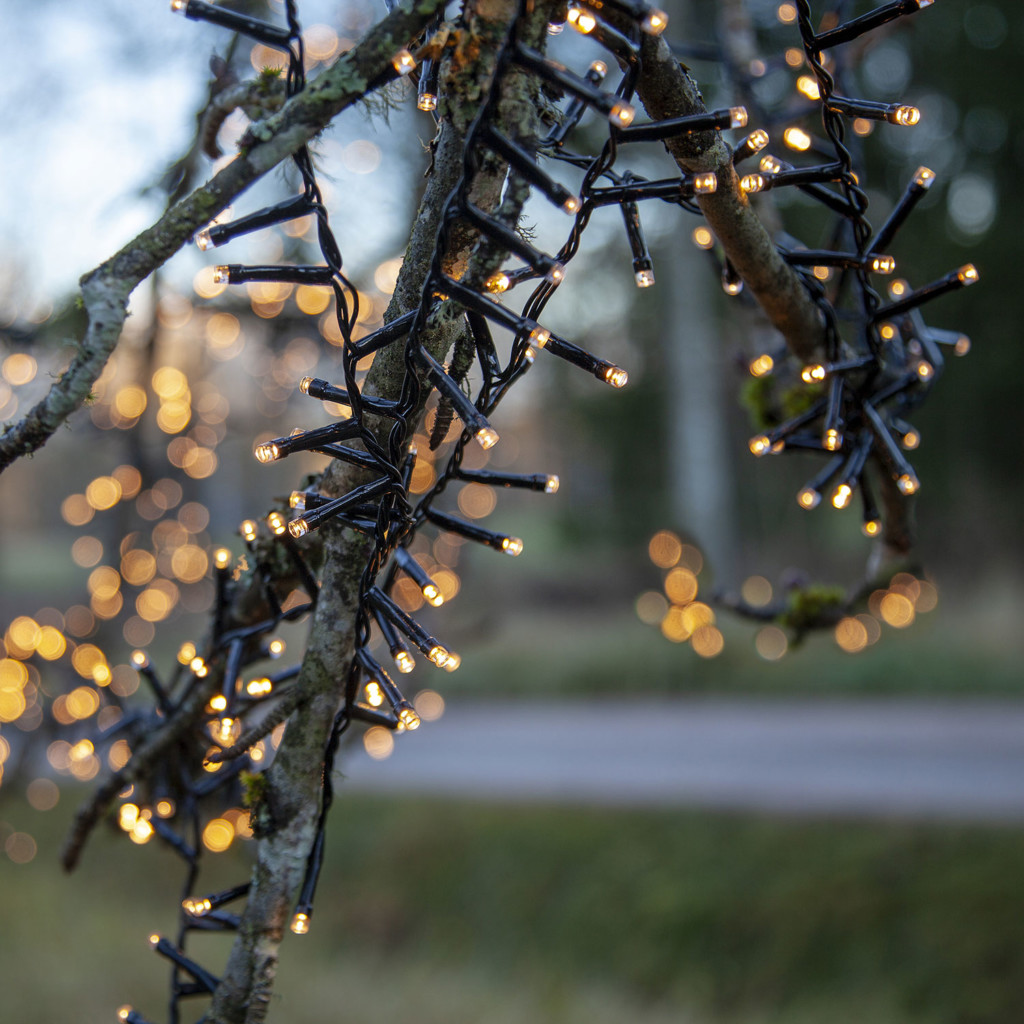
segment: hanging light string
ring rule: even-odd
[[[360,481],[335,498],[308,487],[292,494],[293,519],[271,512],[268,541],[255,521],[243,522],[242,533],[269,615],[252,624],[230,623],[230,557],[215,556],[218,596],[210,645],[190,659],[188,679],[177,689],[150,684],[165,713],[205,731],[207,775],[195,782],[184,760],[176,784],[178,833],[162,818],[151,827],[189,866],[177,943],[154,936],[153,948],[172,962],[171,1022],[177,1024],[180,999],[210,992],[218,980],[185,955],[185,939],[192,930],[237,928],[238,919],[221,905],[246,896],[245,886],[206,896],[196,894],[202,802],[213,793],[236,793],[242,770],[258,770],[266,754],[265,738],[302,702],[294,668],[250,682],[243,694],[236,683],[243,669],[282,652],[273,630],[315,607],[318,585],[301,548],[325,523],[336,522],[366,535],[368,550],[360,579],[353,655],[344,696],[324,752],[321,813],[290,927],[296,933],[308,932],[324,849],[324,826],[333,795],[331,773],[341,738],[355,719],[401,732],[419,727],[419,715],[372,649],[379,636],[401,675],[413,668],[416,652],[439,668],[455,670],[460,658],[399,605],[392,592],[402,575],[413,580],[429,603],[439,603],[440,589],[410,552],[411,540],[423,526],[448,531],[515,557],[523,548],[521,539],[492,531],[434,506],[453,480],[553,493],[559,480],[550,474],[509,474],[463,468],[466,446],[474,440],[487,450],[500,440],[491,422],[499,402],[545,349],[617,388],[626,384],[626,371],[559,336],[539,322],[597,209],[619,206],[638,287],[654,283],[653,263],[641,227],[640,208],[654,198],[697,213],[696,197],[718,188],[713,174],[651,180],[614,166],[630,143],[661,140],[691,132],[746,127],[746,110],[734,108],[633,126],[632,98],[642,69],[640,39],[665,29],[664,12],[630,0],[593,4],[570,4],[567,21],[614,55],[624,70],[614,92],[604,88],[609,66],[598,60],[581,76],[526,43],[527,0],[522,0],[497,49],[495,70],[466,136],[461,177],[445,204],[418,306],[357,341],[358,291],[345,276],[309,152],[304,146],[293,157],[302,181],[301,193],[227,225],[213,225],[196,234],[199,247],[217,247],[240,235],[313,213],[323,265],[264,267],[224,264],[217,273],[226,282],[298,280],[332,288],[342,347],[342,387],[319,378],[304,378],[299,389],[314,400],[346,402],[350,418],[260,444],[254,454],[263,463],[308,450],[363,470]],[[809,448],[830,453],[827,467],[800,494],[804,508],[819,503],[821,487],[838,480],[833,505],[846,504],[857,486],[867,495],[862,471],[873,456],[908,494],[918,486],[894,433],[927,384],[942,367],[941,345],[960,344],[924,326],[917,306],[978,276],[971,266],[915,291],[904,286],[883,306],[867,276],[893,270],[884,249],[932,179],[922,172],[884,226],[874,236],[843,134],[843,117],[864,116],[908,124],[915,119],[906,106],[870,104],[840,96],[820,52],[854,38],[848,25],[839,35],[814,35],[809,3],[798,2],[800,30],[823,102],[833,162],[799,169],[762,157],[758,173],[742,177],[747,194],[788,186],[803,190],[842,218],[831,246],[810,253],[787,243],[783,252],[823,314],[824,362],[801,370],[825,392],[808,410],[750,442],[755,454]],[[507,196],[531,188],[574,219],[565,244],[552,256],[516,233],[517,202],[488,213],[469,198],[485,150],[508,166]],[[294,0],[286,0],[284,29],[196,0],[173,0],[172,9],[243,33],[287,53],[286,91],[290,98],[305,86],[302,37]],[[463,428],[436,483],[413,505],[409,485],[417,453],[410,441],[424,403],[435,390],[445,415],[458,416]],[[562,121],[542,139],[512,137],[497,114],[503,89],[513,75],[567,95]],[[401,346],[405,372],[396,399],[362,394],[360,361],[392,344]],[[428,41],[415,51],[401,47],[392,60],[395,78],[413,73],[421,50],[430,62],[420,66],[418,106],[435,115],[442,46]],[[563,142],[588,110],[605,118],[611,127],[598,155],[570,153]],[[435,321],[453,311],[462,333],[447,367],[426,345]],[[309,600],[285,611],[279,597],[280,569],[267,554],[278,543]],[[445,263],[457,223],[478,237],[466,274],[454,278]],[[541,165],[543,156],[583,174],[579,191],[571,191]],[[768,138],[758,129],[736,145],[737,164],[763,151]],[[503,293],[526,281],[538,282],[519,313],[500,300]],[[512,333],[509,359],[503,364],[492,332],[495,327]],[[840,270],[840,287],[828,290],[815,272],[823,267]],[[723,283],[738,292],[743,284],[723,257]],[[463,389],[474,365],[482,380],[472,397]],[[854,311],[841,307],[849,281],[857,293]],[[851,321],[859,332],[844,340],[839,327]],[[926,4],[902,4],[894,17]],[[121,1019],[143,1021],[126,1007]],[[850,23],[873,28],[877,17]],[[522,265],[499,269],[512,256]]]
[[[176,943],[152,935],[152,948],[172,962],[170,1019],[177,1024],[180,999],[211,992],[218,981],[184,954],[190,931],[237,928],[238,917],[218,909],[223,901],[244,896],[245,885],[213,896],[195,896],[201,846],[199,802],[221,788],[234,790],[243,766],[255,766],[261,741],[299,703],[298,691],[286,689],[296,670],[250,683],[247,696],[239,696],[235,682],[241,669],[281,650],[263,640],[279,623],[308,612],[316,602],[315,578],[288,535],[300,537],[335,516],[373,535],[374,548],[362,576],[357,632],[358,645],[347,694],[326,750],[321,817],[291,927],[298,933],[308,930],[314,891],[323,856],[323,828],[332,795],[330,773],[338,743],[353,717],[397,728],[416,728],[419,717],[368,649],[374,623],[403,667],[411,656],[399,633],[436,664],[452,670],[459,661],[396,605],[375,582],[391,555],[395,556],[383,582],[388,590],[399,569],[418,577],[406,549],[397,545],[413,526],[429,520],[515,555],[522,549],[517,538],[501,537],[432,509],[428,499],[413,517],[406,494],[413,455],[408,451],[409,417],[421,402],[421,375],[457,406],[459,414],[474,425],[479,419],[417,340],[428,315],[440,304],[434,286],[464,287],[444,274],[440,263],[451,221],[461,215],[494,244],[514,251],[535,271],[557,271],[559,264],[520,242],[501,224],[468,203],[477,137],[512,164],[533,185],[570,210],[579,208],[523,156],[516,143],[497,134],[487,123],[516,38],[519,17],[510,27],[486,103],[471,128],[463,178],[444,221],[432,265],[435,275],[405,332],[406,374],[401,397],[395,404],[361,397],[356,365],[374,341],[360,345],[351,337],[358,313],[358,293],[343,275],[341,255],[330,229],[308,151],[304,148],[293,157],[303,179],[302,195],[226,225],[213,225],[196,234],[201,249],[224,245],[234,237],[312,212],[316,217],[323,267],[253,267],[234,264],[218,267],[217,276],[226,283],[286,279],[332,286],[343,341],[344,392],[323,381],[303,380],[303,392],[322,399],[344,397],[352,409],[351,421],[262,444],[255,452],[260,461],[271,461],[301,450],[316,451],[369,470],[378,476],[338,499],[325,499],[314,492],[296,492],[292,503],[303,515],[287,524],[278,512],[268,517],[268,528],[281,540],[310,600],[284,613],[277,591],[274,569],[264,556],[257,522],[248,519],[240,528],[271,618],[235,629],[228,628],[230,557],[216,553],[217,596],[211,645],[191,658],[185,694],[171,710],[178,716],[186,704],[216,715],[210,723],[216,745],[205,754],[211,768],[230,760],[234,763],[195,784],[184,771],[177,820],[191,832],[189,842],[160,820],[153,831],[187,861],[186,891]],[[288,52],[287,92],[290,97],[304,87],[302,40],[294,2],[286,3],[287,31],[200,2],[174,2],[171,7],[193,18],[222,24]],[[466,307],[482,364],[493,372],[474,408],[491,411],[505,389],[521,375],[522,361],[502,371],[479,308]],[[576,94],[623,123],[631,117],[631,109],[579,79]],[[500,474],[477,479],[501,486],[526,486],[551,493],[558,479],[547,475],[529,480]],[[286,688],[274,707],[250,728],[243,725],[243,717],[282,682]],[[552,349],[599,374],[605,365],[563,339]],[[358,700],[358,684],[363,675],[390,706],[390,714]],[[574,80],[552,62],[528,52],[534,71],[549,72],[571,87]],[[391,419],[385,442],[380,441],[365,413]],[[393,63],[398,74],[412,69],[408,51],[400,51]],[[480,421],[473,436],[490,443],[493,431]],[[118,1013],[122,1020],[144,1021],[136,1011],[126,1006]],[[399,340],[404,332],[386,328],[383,344]],[[486,396],[496,382],[502,388],[491,402]],[[533,338],[547,343],[552,337],[539,329]],[[453,473],[461,460],[461,444],[452,460]],[[149,661],[139,651],[138,668]],[[342,443],[356,440],[362,449]]]
[[[815,86],[804,90],[819,97],[822,123],[835,163],[801,170],[770,155],[761,156],[759,172],[742,177],[741,186],[749,195],[794,184],[838,215],[832,231],[833,250],[815,251],[781,246],[785,260],[799,272],[823,313],[828,327],[823,363],[795,366],[798,380],[825,391],[824,404],[817,404],[818,450],[844,455],[846,470],[833,481],[829,474],[809,482],[796,495],[801,508],[810,509],[821,503],[821,487],[835,483],[830,504],[844,509],[857,489],[864,497],[864,533],[876,537],[884,529],[866,480],[867,466],[874,461],[904,497],[919,489],[918,477],[900,449],[900,439],[909,436],[899,417],[921,402],[941,371],[944,361],[935,332],[924,324],[918,308],[922,303],[977,280],[977,270],[970,264],[923,288],[912,291],[902,278],[889,284],[893,301],[885,305],[870,281],[873,274],[892,275],[897,263],[887,252],[896,232],[936,178],[930,169],[921,167],[882,228],[874,232],[867,218],[868,199],[855,171],[853,155],[844,140],[847,122],[853,119],[884,120],[903,128],[915,125],[921,113],[909,104],[877,104],[837,93],[838,61],[832,58],[833,51],[878,26],[930,5],[918,0],[901,0],[823,33],[816,32],[810,0],[796,0],[797,20],[804,52]],[[815,448],[802,431],[809,425],[802,417],[800,423],[785,423],[750,440],[754,455]],[[786,370],[767,352],[750,363],[755,377]],[[817,278],[828,279],[835,268],[839,279],[830,287]],[[824,187],[826,182],[838,183],[842,198]],[[811,148],[810,137],[800,133],[801,148]]]

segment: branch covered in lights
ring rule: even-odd
[[[212,993],[208,1022],[236,1021],[244,1005],[263,1020],[285,919],[297,936],[310,932],[339,743],[354,724],[405,734],[422,724],[404,678],[427,665],[453,672],[461,661],[401,599],[405,586],[432,608],[445,603],[441,576],[416,558],[415,540],[448,534],[517,558],[525,542],[444,507],[450,484],[556,493],[558,476],[464,467],[464,457],[499,444],[499,403],[549,353],[616,389],[627,386],[627,369],[544,326],[544,307],[562,284],[592,215],[618,205],[637,287],[656,283],[641,218],[655,199],[706,219],[693,236],[714,262],[727,295],[752,294],[786,345],[750,360],[754,376],[798,379],[808,399],[802,413],[773,421],[749,443],[755,456],[816,452],[824,463],[796,496],[801,508],[847,508],[860,493],[865,532],[905,552],[898,504],[921,486],[905,454],[918,437],[906,420],[942,370],[942,347],[961,343],[924,325],[921,305],[978,279],[970,265],[917,289],[897,279],[883,304],[870,277],[894,273],[890,244],[935,175],[922,167],[881,229],[874,233],[843,132],[844,118],[885,120],[909,129],[920,117],[916,108],[841,96],[820,54],[924,5],[903,1],[816,35],[809,2],[797,2],[798,25],[811,71],[800,93],[820,111],[827,143],[796,127],[791,147],[817,162],[795,167],[765,153],[769,134],[757,128],[731,146],[721,133],[748,128],[747,107],[705,110],[698,88],[662,37],[666,14],[635,0],[570,4],[567,22],[618,59],[579,70],[544,53],[554,5],[511,2],[466,7],[457,25],[478,46],[449,45],[436,2],[393,10],[366,38],[307,87],[297,4],[287,0],[283,28],[199,0],[173,0],[173,10],[245,35],[288,54],[287,101],[279,113],[248,128],[237,159],[83,283],[90,328],[80,360],[26,420],[0,437],[0,466],[45,440],[57,423],[49,402],[73,409],[114,344],[131,288],[191,236],[202,251],[300,217],[315,216],[321,263],[291,265],[218,264],[215,274],[223,284],[294,283],[330,289],[342,355],[338,379],[304,377],[297,389],[315,402],[345,404],[348,414],[326,424],[259,442],[253,452],[261,464],[309,451],[329,460],[320,478],[293,491],[287,505],[241,525],[249,573],[233,580],[230,555],[215,555],[216,605],[207,642],[189,651],[178,683],[164,686],[142,651],[134,663],[150,684],[156,706],[127,761],[79,813],[64,861],[72,867],[89,832],[129,783],[151,791],[173,763],[177,786],[166,815],[124,803],[121,825],[136,841],[163,840],[188,864],[190,884],[174,941],[154,935],[153,949],[173,962],[172,1019],[182,998]],[[417,71],[417,107],[439,120],[433,163],[385,326],[358,339],[359,292],[346,277],[307,143],[339,112],[371,89]],[[245,772],[259,860],[251,883],[206,896],[195,884],[203,808],[239,785]],[[772,240],[758,216],[759,193],[796,187],[840,220],[823,249]],[[301,192],[229,223],[214,223],[231,198],[288,156],[301,178]],[[455,422],[457,436],[432,484],[420,492],[411,487],[421,456],[412,441],[433,396],[442,429]],[[569,219],[566,240],[554,253],[525,240],[519,221],[531,189]],[[238,931],[225,971],[210,973],[185,952],[186,939],[199,928]],[[268,674],[265,663],[284,654],[277,628],[309,614],[313,620],[302,664]],[[624,165],[646,142],[666,147],[680,176],[649,181]],[[596,153],[573,154],[564,143],[587,114],[601,126]],[[560,100],[559,122],[543,133],[536,97],[542,92]],[[710,625],[693,587],[687,630]],[[302,588],[301,602],[285,599],[282,574]],[[520,305],[507,294],[528,282],[532,290]],[[867,477],[881,477],[881,515]],[[741,174],[736,166],[761,154],[757,170]],[[651,121],[634,123],[639,99]],[[239,915],[221,907],[244,899]],[[126,1006],[122,1020],[144,1019]]]
[[[393,73],[392,60],[397,49],[423,29],[441,5],[439,0],[422,0],[412,8],[397,6],[358,43],[318,77],[316,90],[294,94],[280,111],[261,122],[258,133],[246,136],[244,149],[206,184],[176,204],[158,221],[81,279],[81,293],[88,324],[70,366],[26,416],[0,433],[0,472],[18,458],[31,454],[45,444],[61,424],[85,402],[120,337],[126,316],[129,296],[142,281],[163,264],[246,189],[317,135],[336,115],[365,96],[370,83],[384,84]],[[198,5],[194,10],[214,5]]]

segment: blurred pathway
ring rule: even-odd
[[[452,699],[442,719],[396,739],[394,754],[379,763],[355,748],[342,763],[346,788],[366,792],[449,795],[484,799],[650,807],[703,807],[783,813],[970,821],[1024,821],[1024,700],[790,700],[663,698],[617,705],[609,701],[475,702]]]

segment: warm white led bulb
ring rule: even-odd
[[[438,100],[436,94],[430,93],[422,93],[418,95],[417,104],[418,109],[425,112],[432,112],[437,108]]]
[[[214,268],[213,281],[216,284],[226,284],[230,283],[230,272],[228,266],[218,266]]]
[[[632,122],[635,116],[635,110],[631,105],[621,102],[616,102],[609,111],[608,118],[611,123],[619,127],[628,127]]]
[[[891,256],[875,256],[872,260],[870,269],[874,272],[887,275],[893,273],[896,267],[896,260]]]
[[[767,174],[776,174],[781,172],[784,168],[782,163],[778,158],[771,154],[765,154],[759,162],[759,167],[761,171]]]
[[[853,491],[849,484],[843,483],[838,486],[831,499],[833,506],[837,509],[842,509],[848,507]]]
[[[214,246],[210,233],[210,228],[206,227],[197,232],[194,237],[195,243],[200,250],[204,251],[208,250]]]
[[[475,439],[485,451],[491,448],[499,441],[499,435],[492,427],[488,426],[479,429],[475,435]]]
[[[489,277],[484,283],[484,287],[487,292],[494,294],[499,294],[504,292],[510,287],[511,281],[507,274],[503,272],[497,272]]]
[[[624,388],[628,382],[628,373],[625,369],[615,366],[610,366],[604,372],[604,380],[613,387],[618,388]]]
[[[936,172],[925,166],[920,166],[916,172],[913,180],[914,184],[926,189],[930,187],[934,182],[936,178]]]
[[[635,272],[635,280],[637,287],[642,288],[652,287],[655,283],[655,275],[653,270],[649,269],[643,269]]]
[[[415,69],[416,65],[415,59],[408,49],[402,48],[392,58],[392,65],[397,73],[401,76],[407,75]]]
[[[300,538],[310,531],[307,522],[302,518],[288,522],[288,531],[291,536],[296,539]]]
[[[751,375],[755,377],[762,377],[770,373],[774,367],[774,360],[769,354],[761,354],[751,361],[748,366],[748,370]]]
[[[837,451],[842,447],[843,439],[841,432],[835,428],[829,428],[825,433],[823,439],[823,446],[830,451]]]
[[[821,494],[817,491],[809,487],[805,487],[797,494],[797,502],[803,508],[809,510],[814,508],[821,502]]]
[[[695,175],[693,183],[693,187],[696,194],[711,194],[717,192],[717,175],[713,172],[706,172]]]
[[[549,340],[551,336],[549,331],[542,327],[536,327],[529,332],[529,340],[539,348],[543,349]]]
[[[730,127],[735,129],[745,127],[748,122],[748,114],[746,108],[742,106],[735,106],[730,109]]]
[[[754,154],[759,152],[769,144],[770,137],[767,131],[759,128],[750,134],[746,140],[747,144]]]
[[[212,902],[207,898],[198,898],[190,897],[182,901],[182,906],[186,913],[193,917],[202,917],[212,909]]]
[[[556,475],[549,475],[547,478],[544,489],[545,493],[554,493],[558,491],[560,484],[560,478]]]
[[[567,22],[578,31],[583,34],[588,34],[593,31],[597,24],[597,19],[592,13],[578,6],[569,6],[567,13]]]
[[[263,443],[256,446],[254,450],[254,454],[257,460],[265,464],[277,460],[280,454],[278,446],[272,443]]]
[[[419,715],[410,707],[405,707],[400,710],[398,715],[399,723],[406,729],[410,731],[418,729],[421,723]]]
[[[562,203],[561,210],[570,215],[573,215],[578,212],[581,206],[581,201],[579,197],[575,196],[571,196]]]
[[[515,537],[504,537],[502,540],[502,550],[507,554],[513,557],[517,557],[523,550],[523,541]]]
[[[915,125],[920,121],[921,113],[919,109],[910,105],[900,105],[895,108],[891,115],[891,120],[896,124],[903,126],[911,126]]]
[[[791,126],[784,131],[783,139],[786,145],[790,148],[802,152],[808,150],[812,144],[812,140],[810,135],[801,129],[795,126]]]
[[[711,232],[707,227],[699,226],[692,233],[692,242],[699,248],[706,250],[710,250],[714,244],[714,238]]]
[[[406,674],[411,673],[414,669],[415,663],[414,659],[409,652],[402,650],[395,653],[394,657],[396,665],[401,673]]]
[[[771,441],[767,435],[762,434],[749,439],[748,446],[752,454],[759,457],[767,453],[771,448]]]
[[[826,368],[820,364],[811,364],[802,368],[801,373],[801,378],[804,382],[809,383],[825,381],[827,374]]]
[[[916,493],[920,486],[919,481],[916,476],[911,473],[904,473],[898,477],[896,482],[898,488],[903,495],[908,496]]]
[[[289,928],[295,935],[300,935],[308,933],[310,926],[310,917],[307,913],[299,912],[294,915]]]
[[[763,190],[765,186],[765,179],[761,174],[756,173],[743,176],[740,180],[740,188],[746,194],[752,194],[757,193]]]
[[[979,274],[976,268],[973,264],[967,264],[958,269],[957,276],[962,285],[970,285],[979,281]]]
[[[641,24],[641,29],[644,33],[654,36],[661,35],[666,29],[668,22],[668,15],[663,11],[653,7],[647,14]]]
[[[815,77],[807,75],[802,75],[798,77],[796,85],[797,91],[806,98],[810,100],[820,100],[820,89],[818,81]]]

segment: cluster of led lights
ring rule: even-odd
[[[418,714],[371,651],[372,630],[385,642],[400,674],[413,671],[416,651],[437,667],[453,672],[461,660],[410,616],[389,593],[399,573],[413,580],[430,606],[443,603],[442,590],[408,550],[416,528],[426,523],[516,557],[524,547],[521,539],[487,530],[432,505],[451,479],[554,494],[560,481],[550,474],[511,474],[461,468],[462,447],[473,438],[486,450],[500,439],[487,417],[510,386],[533,364],[537,350],[549,351],[619,389],[627,383],[627,371],[554,334],[534,319],[553,289],[561,284],[576,238],[555,258],[531,246],[511,227],[468,201],[472,163],[445,210],[445,229],[460,218],[493,247],[517,258],[523,266],[497,273],[475,288],[440,271],[448,230],[439,239],[420,307],[365,338],[353,339],[357,294],[341,273],[341,257],[330,231],[307,151],[295,155],[305,185],[302,194],[227,224],[212,224],[195,235],[200,249],[216,248],[241,235],[313,213],[317,218],[324,266],[217,266],[217,283],[289,282],[333,288],[344,346],[344,387],[310,376],[300,382],[300,392],[318,400],[349,405],[350,418],[256,445],[255,456],[266,463],[303,451],[315,452],[371,472],[374,479],[335,499],[308,488],[290,495],[294,519],[272,511],[265,526],[284,546],[310,600],[283,611],[259,537],[261,525],[248,519],[240,529],[271,613],[267,620],[233,630],[224,629],[231,591],[231,556],[224,548],[214,556],[217,595],[212,642],[202,654],[190,648],[185,659],[196,691],[204,692],[209,747],[204,767],[213,774],[170,811],[171,818],[195,811],[195,797],[239,769],[263,760],[263,736],[284,718],[272,709],[261,718],[248,714],[273,694],[284,709],[297,668],[239,686],[240,671],[258,660],[281,652],[263,639],[282,622],[307,613],[316,601],[317,584],[294,541],[330,521],[373,537],[374,549],[360,592],[358,642],[345,699],[325,755],[323,815],[330,803],[330,773],[339,738],[352,719],[402,732],[420,726]],[[615,129],[626,130],[633,120],[633,79],[626,77],[615,94],[601,89],[608,65],[596,60],[582,77],[518,40],[518,19],[503,45],[488,100],[472,126],[467,146],[488,149],[508,164],[510,170],[575,220],[579,232],[593,208],[616,203],[623,211],[638,286],[653,284],[653,270],[636,209],[637,199],[663,197],[683,205],[716,187],[714,175],[685,176],[660,184],[614,173],[608,159],[570,158],[590,171],[579,194],[573,193],[539,166],[535,149],[502,133],[491,121],[503,73],[512,66],[546,81],[571,97],[559,138],[545,141],[557,156],[565,135],[589,108],[600,112]],[[409,442],[411,407],[361,394],[355,364],[388,344],[404,343],[409,370],[453,409],[465,428],[443,475],[412,512],[408,490],[417,452]],[[178,942],[152,935],[153,948],[176,964],[172,1001],[216,988],[217,980],[183,953],[185,934],[195,928],[233,929],[239,922],[223,905],[246,895],[247,885],[219,893],[185,898]],[[476,402],[420,341],[427,317],[445,301],[459,304],[486,380]],[[288,91],[292,96],[303,87],[302,45],[293,2],[287,3],[287,30],[196,0],[173,0],[172,10],[243,33],[289,54]],[[420,69],[419,108],[437,109],[437,60],[427,59],[421,66],[411,51],[402,47],[391,62],[397,76]],[[323,817],[290,927],[297,934],[308,932],[323,847]],[[199,844],[176,841],[162,818],[133,804],[137,812],[122,811],[128,831],[154,829],[194,866]],[[668,21],[662,12],[628,0],[616,0],[615,9],[636,19],[626,42],[637,52],[640,32],[659,33]],[[746,120],[741,108],[669,126],[665,134],[733,126]],[[529,280],[540,281],[539,297],[521,316],[493,297]],[[163,713],[179,709],[140,651],[133,663],[150,682]],[[367,412],[400,425],[398,444],[382,445],[365,419]],[[512,358],[503,367],[490,331],[493,325],[513,333]],[[120,1019],[138,1024],[144,1019],[130,1007],[121,1008]],[[576,27],[601,36],[596,17]],[[601,173],[612,183],[607,189],[591,188]],[[578,21],[583,8],[573,7],[569,16]],[[638,134],[632,141],[666,136]],[[233,772],[218,771],[231,761]]]
[[[769,153],[761,155],[757,171],[742,175],[739,189],[749,197],[783,186],[795,187],[837,214],[839,228],[830,237],[853,239],[849,252],[778,246],[785,261],[802,275],[817,300],[829,327],[825,361],[794,367],[783,351],[758,353],[748,364],[754,378],[782,372],[822,392],[804,412],[750,439],[749,448],[757,456],[815,449],[832,456],[823,469],[796,494],[801,508],[815,509],[828,492],[833,508],[847,508],[858,491],[863,505],[863,532],[870,537],[881,533],[882,523],[865,471],[873,458],[905,497],[917,492],[921,483],[904,453],[918,446],[921,435],[902,418],[921,402],[944,366],[944,349],[963,356],[971,345],[964,335],[926,326],[919,309],[925,302],[979,280],[976,268],[969,264],[915,290],[903,278],[890,281],[888,302],[883,302],[871,286],[870,275],[894,275],[897,261],[887,252],[898,230],[936,179],[933,170],[920,167],[883,225],[873,233],[864,215],[867,204],[843,141],[844,121],[852,119],[857,134],[873,119],[911,128],[920,120],[920,111],[911,105],[874,103],[839,95],[835,90],[836,64],[822,55],[892,20],[930,5],[931,0],[897,0],[851,21],[820,32],[814,30],[809,2],[788,5],[786,20],[798,20],[803,42],[803,59],[814,74],[800,76],[797,89],[805,98],[819,101],[828,141],[818,140],[796,124],[787,127],[782,138],[794,152],[835,152],[834,161],[799,168]],[[715,242],[710,232],[700,227],[694,235],[696,245],[712,251]],[[735,295],[743,285],[723,266],[723,289]],[[768,138],[758,138],[758,151],[766,149]]]
[[[331,801],[330,776],[339,738],[352,720],[403,732],[420,726],[417,712],[370,649],[375,635],[384,641],[400,674],[414,670],[414,650],[437,667],[453,672],[460,658],[421,626],[389,593],[400,573],[414,581],[430,606],[442,604],[442,590],[408,550],[417,529],[428,524],[516,557],[524,548],[520,538],[496,533],[433,506],[453,479],[554,493],[558,477],[462,469],[462,450],[471,439],[487,450],[500,440],[489,418],[501,398],[533,364],[538,350],[548,351],[619,389],[629,380],[625,370],[554,334],[536,319],[563,279],[590,216],[602,206],[616,205],[623,215],[637,287],[649,287],[656,279],[639,217],[639,203],[655,198],[698,213],[697,199],[718,189],[716,175],[704,173],[653,181],[612,169],[622,145],[747,126],[747,110],[739,107],[636,125],[631,101],[639,71],[640,33],[658,35],[667,25],[665,13],[634,0],[608,0],[607,6],[629,26],[616,28],[601,17],[604,4],[570,4],[566,22],[616,54],[625,69],[615,92],[603,89],[609,65],[595,60],[581,76],[520,40],[521,9],[499,51],[492,86],[467,136],[466,172],[447,204],[419,306],[364,338],[354,339],[357,293],[345,277],[306,149],[294,156],[305,183],[302,194],[228,224],[212,224],[195,236],[200,249],[215,248],[247,233],[314,213],[324,266],[218,266],[219,283],[290,282],[333,288],[343,340],[344,386],[306,376],[299,390],[311,398],[350,406],[349,418],[256,445],[255,457],[263,463],[310,451],[370,472],[371,480],[336,498],[308,489],[291,493],[292,519],[273,511],[265,525],[284,547],[310,599],[285,611],[275,591],[273,570],[261,557],[260,525],[249,519],[240,528],[272,614],[267,620],[231,631],[223,628],[230,590],[231,558],[224,550],[215,555],[218,597],[212,643],[205,654],[188,659],[194,680],[224,680],[206,695],[207,725],[215,745],[207,754],[208,770],[232,761],[234,771],[262,760],[262,739],[286,714],[247,717],[267,696],[284,694],[276,709],[291,710],[287,697],[298,668],[237,686],[246,665],[282,652],[264,640],[281,622],[307,613],[316,601],[317,584],[295,541],[331,522],[372,537],[373,547],[360,587],[356,647],[345,696],[325,756],[323,813],[290,927],[297,934],[308,932],[323,851],[323,823]],[[828,470],[801,492],[801,505],[812,508],[826,482],[839,477],[833,504],[848,504],[870,453],[878,455],[906,494],[918,484],[892,433],[909,449],[918,435],[898,417],[942,366],[938,345],[963,349],[961,340],[922,326],[917,308],[923,301],[977,279],[971,266],[915,292],[898,282],[886,307],[872,301],[867,274],[891,274],[896,266],[884,248],[934,176],[922,169],[877,237],[849,252],[786,250],[782,254],[803,277],[825,313],[831,308],[821,283],[835,271],[862,287],[865,314],[863,338],[845,344],[833,330],[826,362],[803,368],[803,378],[829,392],[808,413],[751,441],[755,454],[814,447],[836,455]],[[502,220],[469,201],[477,146],[500,157],[514,174],[575,220],[568,241],[555,256],[540,251]],[[815,37],[805,1],[797,5],[816,94],[829,114],[912,125],[921,115],[911,106],[867,103],[836,95],[819,54],[887,21],[927,5],[926,0],[898,0],[875,13]],[[751,195],[786,185],[799,188],[864,228],[848,156],[831,131],[838,159],[825,165],[799,169],[763,155],[757,173],[742,176],[741,191]],[[513,139],[492,122],[503,76],[514,67],[569,97],[561,123],[539,143]],[[176,965],[171,1011],[182,996],[213,992],[219,981],[183,953],[184,935],[193,928],[235,929],[240,919],[222,908],[249,891],[245,885],[185,900],[178,943],[153,935],[152,946]],[[421,390],[435,390],[465,428],[437,482],[414,507],[408,498],[417,451],[409,440]],[[289,54],[288,95],[303,88],[302,45],[293,0],[286,2],[287,30],[199,0],[172,0],[172,10],[237,31]],[[484,380],[475,400],[422,342],[429,320],[445,304],[461,316]],[[489,249],[514,256],[521,265],[496,271],[480,281],[452,278],[441,266],[454,222],[469,224]],[[403,344],[409,382],[399,400],[362,395],[355,364],[386,346]],[[439,58],[400,48],[391,62],[397,77],[419,70],[418,108],[433,113],[438,107]],[[564,147],[565,137],[589,109],[611,124],[610,138],[598,156],[577,156]],[[540,166],[539,154],[585,172],[579,190],[570,190]],[[735,146],[733,164],[754,157],[770,143],[766,132],[758,128]],[[519,314],[499,299],[518,285],[531,280],[537,286]],[[491,332],[494,326],[512,334],[510,359],[503,366]],[[150,680],[162,708],[173,706],[142,654],[136,665]],[[906,353],[921,353],[909,374],[880,373]],[[750,364],[755,376],[775,371],[780,357],[764,353]],[[794,126],[786,139],[797,152],[812,148],[811,138]],[[736,295],[743,283],[725,260],[722,287]],[[133,829],[157,821],[166,839],[162,816],[127,813]],[[712,252],[715,238],[699,227],[694,240]],[[394,425],[385,443],[373,428],[384,418]],[[119,1019],[145,1024],[137,1011],[123,1007]],[[197,847],[175,844],[194,867]]]

